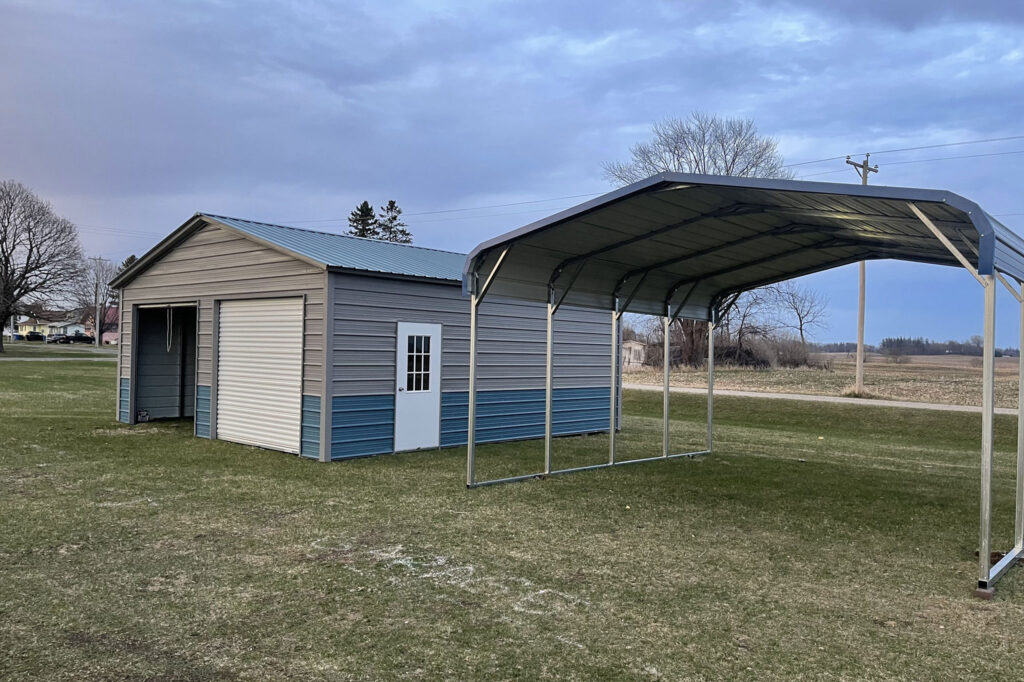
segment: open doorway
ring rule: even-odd
[[[135,355],[134,421],[141,422],[159,419],[194,419],[195,402],[197,339],[197,310],[196,305],[168,305],[139,307],[137,314],[137,327]]]

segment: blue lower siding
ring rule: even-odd
[[[477,417],[476,434],[478,443],[495,442],[543,437],[545,425],[545,391],[540,389],[479,392],[477,396]],[[609,389],[604,387],[554,389],[552,399],[552,434],[565,435],[609,430]],[[468,427],[468,392],[450,392],[442,394],[440,442],[442,446],[464,445],[467,441]]]
[[[356,396],[336,397],[332,398],[331,431],[331,459],[341,459],[393,452],[394,418],[394,395],[376,395],[374,396]]]
[[[194,421],[195,435],[204,438],[210,438],[211,390],[210,386],[196,385],[196,399]]]
[[[313,395],[302,395],[301,435],[300,454],[305,457],[319,458],[320,434],[321,400],[319,396]]]
[[[334,397],[332,402],[331,459],[339,459],[389,453],[394,452],[394,396],[390,395]],[[477,400],[477,442],[495,442],[543,437],[544,433],[545,393],[543,389],[479,392]],[[609,421],[608,388],[555,389],[553,397],[553,435],[563,435],[607,431]],[[440,443],[442,447],[463,445],[467,442],[468,422],[468,392],[448,392],[441,395]]]
[[[126,378],[120,378],[118,397],[118,421],[125,423],[130,423],[130,379]]]

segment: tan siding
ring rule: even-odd
[[[119,336],[118,341],[119,345],[118,349],[119,359],[119,376],[127,379],[130,375],[130,352],[132,335],[131,320],[131,310],[123,298],[119,313]]]
[[[136,304],[199,300],[198,341],[198,384],[211,386],[213,363],[213,308],[215,300],[259,296],[288,296],[305,295],[306,301],[303,393],[320,395],[323,364],[324,275],[322,270],[216,226],[206,226],[195,233],[131,282],[124,288],[121,327],[122,376],[128,376],[130,370],[131,306]]]

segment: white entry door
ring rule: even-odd
[[[303,335],[303,299],[298,298],[221,301],[219,314],[216,407],[216,438],[285,452],[298,453],[300,448]]]
[[[442,325],[398,322],[397,331],[395,417],[394,450],[400,451],[424,448],[434,448],[439,446],[441,390],[440,383]]]

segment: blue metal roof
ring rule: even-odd
[[[224,225],[328,267],[414,277],[461,281],[466,254],[376,240],[240,219],[200,212],[199,217]]]

